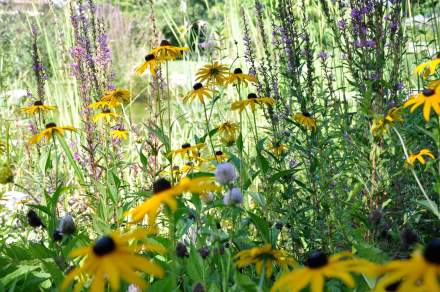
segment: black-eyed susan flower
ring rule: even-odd
[[[257,95],[253,93],[250,93],[247,98],[248,99],[237,101],[232,103],[231,108],[233,110],[239,110],[239,112],[241,112],[247,107],[245,106],[249,106],[254,113],[256,110],[256,105],[260,105],[261,106],[265,105],[269,106],[273,106],[274,102],[275,101],[271,98],[267,97],[257,97]]]
[[[95,292],[105,291],[106,282],[108,281],[112,290],[119,291],[121,278],[128,283],[134,284],[144,289],[148,286],[146,281],[135,272],[140,271],[153,276],[161,277],[165,274],[162,268],[144,256],[140,256],[135,254],[139,246],[134,245],[130,246],[129,241],[138,239],[142,239],[151,234],[149,231],[139,229],[130,233],[122,234],[118,232],[114,232],[100,238],[91,246],[77,248],[70,253],[70,257],[77,257],[84,258],[81,265],[68,273],[61,285],[61,290],[66,290],[76,277],[80,278],[74,290],[79,292],[85,284],[88,277],[92,279],[90,291]],[[142,250],[149,250],[149,243],[142,243]],[[151,244],[151,250],[156,252],[159,250],[155,244]]]
[[[214,177],[199,177],[191,179],[186,177],[173,187],[170,182],[162,178],[156,181],[153,186],[153,195],[139,206],[132,209],[127,213],[132,219],[133,223],[141,221],[146,216],[148,216],[148,221],[150,226],[154,225],[162,204],[166,204],[174,212],[177,208],[177,202],[175,197],[185,192],[196,193],[200,193],[210,191],[214,191],[218,189],[217,186],[214,190],[212,183],[214,181]]]
[[[53,136],[53,135],[58,134],[62,136],[63,136],[65,131],[76,131],[75,127],[69,126],[58,126],[54,123],[48,123],[45,127],[45,129],[40,132],[32,137],[29,142],[30,144],[34,144],[39,142],[44,138],[46,143],[48,143]]]
[[[142,75],[148,68],[149,70],[151,75],[155,76],[159,65],[160,65],[161,61],[162,60],[158,60],[154,55],[155,54],[149,54],[145,56],[145,60],[144,63],[143,63],[135,69],[135,72],[137,76]]]
[[[426,88],[421,92],[417,94],[412,96],[404,103],[403,107],[406,108],[412,106],[410,110],[411,113],[417,108],[423,104],[424,105],[423,110],[423,115],[425,120],[429,122],[430,118],[431,108],[433,108],[437,115],[440,115],[440,89],[436,88]]]
[[[301,112],[303,113],[298,113],[294,115],[293,119],[305,128],[312,130],[316,130],[316,119],[312,117],[312,116],[309,112],[305,111]]]
[[[48,111],[56,109],[56,106],[46,105],[41,101],[35,101],[33,105],[22,108],[21,111],[25,113],[32,114],[40,113],[46,111]]]
[[[189,102],[187,101],[191,102],[196,98],[197,98],[201,101],[200,102],[204,104],[205,102],[205,98],[212,98],[212,91],[209,89],[205,87],[200,83],[196,83],[193,87],[193,90],[188,93],[183,99],[184,103]]]
[[[88,107],[94,109],[104,109],[109,108],[111,107],[108,101],[99,100],[99,101],[91,103]]]
[[[429,292],[434,291],[440,291],[439,276],[440,278],[440,238],[435,238],[427,245],[423,252],[420,250],[415,251],[412,255],[410,259],[390,261],[384,265],[383,270],[385,275],[380,279],[375,289],[378,292],[386,291],[387,287],[396,283],[398,283],[396,291],[400,292],[413,291]]]
[[[278,157],[285,153],[287,149],[285,145],[280,143],[272,143],[272,145],[271,149],[274,155]]]
[[[373,124],[371,130],[373,136],[382,136],[388,127],[388,126],[392,125],[396,122],[402,122],[403,120],[401,113],[401,109],[399,108],[394,107],[389,110],[385,116],[381,118],[377,118],[373,120]]]
[[[220,64],[220,63],[216,61],[211,64],[208,64],[199,69],[196,75],[196,80],[199,82],[205,82],[210,85],[210,84],[217,85],[223,85],[227,77],[229,70],[227,66],[225,65]]]
[[[232,74],[228,74],[230,75],[225,79],[224,84],[227,85],[231,84],[240,85],[242,84],[246,86],[250,83],[257,83],[257,78],[253,75],[248,74],[244,74],[241,68],[236,68]]]
[[[102,111],[102,112],[97,114],[93,117],[93,121],[96,123],[102,119],[103,119],[108,123],[112,122],[112,121],[117,119],[119,116],[118,114],[113,112],[109,109],[108,108],[103,110]]]
[[[118,89],[111,90],[106,92],[105,94],[101,99],[101,101],[108,102],[108,104],[110,108],[114,108],[120,104],[130,101],[130,99],[131,95],[129,90],[125,89],[121,89],[117,88]]]
[[[427,77],[432,74],[435,73],[437,66],[439,66],[440,64],[440,52],[435,58],[427,62],[423,63],[419,65],[415,68],[414,73],[419,74],[423,74],[424,77]]]
[[[116,127],[118,128],[113,129],[110,133],[111,138],[114,140],[127,140],[128,138],[128,130],[125,129],[121,127]]]
[[[219,162],[223,162],[228,160],[229,158],[227,154],[226,154],[222,151],[219,150],[215,152],[214,156],[211,157],[210,160]]]
[[[179,47],[173,46],[166,40],[162,40],[159,47],[155,48],[151,50],[150,55],[154,55],[157,60],[163,61],[174,60],[178,57],[182,55],[184,51],[188,51],[189,49],[185,47]]]
[[[434,155],[433,155],[429,149],[423,149],[418,153],[414,154],[410,153],[408,156],[407,160],[405,162],[407,165],[414,166],[415,161],[419,161],[422,164],[426,164],[425,157],[429,157],[433,159],[435,159]]]
[[[191,145],[190,143],[186,143],[182,145],[181,148],[171,151],[170,154],[174,156],[178,155],[185,156],[193,155],[198,156],[199,152],[199,150],[206,146],[205,145],[204,143],[199,143],[195,145]]]
[[[221,141],[227,146],[231,146],[236,141],[237,137],[237,133],[239,129],[239,127],[237,123],[227,121],[217,127],[217,131],[221,137]]]
[[[285,291],[296,292],[301,290],[310,284],[310,291],[316,292],[320,292],[324,291],[325,281],[326,278],[335,278],[340,280],[348,286],[352,288],[356,285],[350,272],[361,273],[368,275],[376,275],[379,271],[376,265],[365,260],[355,258],[349,253],[340,253],[329,257],[322,252],[315,252],[310,255],[305,264],[305,267],[296,269],[293,271],[283,275],[276,281],[271,289],[271,292],[280,291]]]
[[[265,277],[271,277],[273,270],[273,264],[277,264],[283,267],[291,266],[292,267],[296,264],[295,260],[287,255],[287,253],[281,250],[273,249],[272,244],[266,244],[261,247],[256,247],[246,250],[241,251],[234,256],[235,264],[240,268],[250,265],[255,264],[257,273],[261,274],[264,265],[265,271]]]

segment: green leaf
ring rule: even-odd
[[[195,248],[192,247],[191,250],[186,267],[189,277],[195,282],[199,282],[203,281],[203,261],[201,257]]]
[[[81,185],[85,185],[85,181],[81,170],[74,159],[72,153],[63,136],[56,133],[56,136],[60,144],[63,149],[66,156],[73,168],[76,176],[78,180]]]
[[[248,212],[248,214],[250,218],[259,232],[263,240],[268,243],[270,242],[269,227],[268,223],[265,220],[258,216],[250,212]]]

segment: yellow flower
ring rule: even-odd
[[[173,212],[177,209],[177,202],[174,198],[184,192],[197,193],[206,192],[212,190],[216,190],[211,183],[214,181],[215,177],[199,177],[191,179],[184,177],[176,186],[171,186],[171,184],[168,180],[161,178],[154,183],[153,188],[153,195],[143,203],[137,207],[130,210],[127,214],[131,216],[133,223],[139,222],[146,216],[148,216],[148,221],[150,226],[154,225],[161,206],[164,202]]]
[[[182,55],[184,51],[188,51],[189,49],[185,47],[180,47],[172,46],[167,40],[163,40],[158,48],[154,48],[149,54],[154,55],[157,60],[162,61],[171,60],[175,60],[177,57]]]
[[[239,129],[238,125],[236,123],[230,122],[225,122],[217,127],[217,131],[220,135],[222,141],[225,145],[230,146],[236,141],[236,135]]]
[[[115,113],[110,111],[110,109],[105,109],[100,113],[96,114],[93,118],[93,120],[96,124],[99,120],[104,119],[105,119],[106,122],[109,123],[113,120],[117,119],[119,116],[119,115]]]
[[[204,143],[200,143],[192,146],[190,143],[186,143],[182,145],[180,149],[174,150],[169,153],[174,156],[181,154],[179,155],[184,156],[188,156],[192,153],[193,155],[198,156],[199,150],[203,148],[205,145]]]
[[[101,101],[108,102],[110,108],[113,108],[117,106],[122,103],[130,101],[130,91],[126,89],[114,89],[116,90],[107,91],[103,97],[102,96]]]
[[[430,116],[431,106],[437,114],[440,115],[440,90],[433,88],[426,88],[421,92],[417,94],[412,96],[404,103],[403,107],[406,108],[412,105],[410,111],[411,113],[418,107],[424,103],[423,113],[424,119],[429,122]]]
[[[162,60],[158,60],[154,55],[155,54],[149,54],[145,56],[145,60],[144,63],[137,67],[135,70],[136,75],[142,75],[148,68],[149,70],[151,75],[155,76],[159,65],[160,65],[161,61]]]
[[[284,144],[276,143],[272,143],[272,152],[273,152],[275,156],[279,157],[280,156],[284,153],[285,153],[286,149],[285,145]]]
[[[212,92],[210,89],[203,87],[204,86],[200,83],[196,83],[193,87],[193,90],[186,95],[183,99],[184,103],[188,102],[188,101],[192,102],[195,98],[197,98],[201,101],[200,102],[204,104],[205,103],[204,99],[207,98],[212,98]]]
[[[400,108],[392,107],[383,118],[377,118],[373,120],[373,124],[371,130],[373,136],[382,136],[385,131],[386,131],[387,127],[395,123],[396,122],[402,122],[403,120],[402,116],[401,115],[401,110]]]
[[[294,120],[304,127],[309,129],[312,130],[316,130],[316,119],[312,117],[310,113],[306,111],[303,111],[305,112],[295,114],[293,118],[294,118]]]
[[[75,249],[70,253],[70,257],[85,257],[80,267],[77,267],[67,274],[59,289],[65,291],[77,276],[80,280],[74,290],[80,292],[86,281],[86,276],[92,277],[92,281],[90,291],[95,292],[105,291],[105,282],[108,281],[112,290],[119,291],[121,278],[128,283],[135,284],[141,288],[145,289],[148,285],[146,281],[136,273],[136,270],[158,277],[163,277],[164,273],[162,268],[145,257],[136,255],[137,246],[129,246],[129,240],[144,238],[152,233],[139,229],[130,233],[122,234],[118,232],[113,232],[109,235],[103,236],[96,241],[93,246],[84,247]],[[164,251],[157,244],[147,243],[142,243],[141,249],[147,251]]]
[[[385,291],[388,286],[400,282],[396,291],[401,292],[412,291],[429,292],[440,291],[439,276],[440,278],[440,238],[435,238],[427,245],[423,253],[419,250],[414,252],[410,259],[404,260],[396,260],[386,263],[383,268],[385,274],[379,281],[374,291],[380,292]]]
[[[30,114],[33,114],[42,112],[56,109],[56,106],[46,105],[44,105],[42,101],[35,101],[33,105],[31,106],[25,107],[21,109],[22,112]]]
[[[108,101],[103,101],[101,100],[90,104],[88,107],[94,109],[103,109],[110,108],[110,105]]]
[[[254,75],[244,74],[241,68],[236,68],[233,73],[228,76],[225,80],[224,84],[226,85],[233,84],[242,84],[246,86],[250,83],[257,83],[257,79]]]
[[[416,67],[414,71],[415,74],[419,74],[423,73],[423,75],[425,78],[434,73],[435,73],[437,66],[439,66],[440,64],[440,52],[435,58],[427,62],[421,64]]]
[[[256,106],[257,104],[261,106],[265,104],[269,106],[273,106],[274,102],[275,101],[271,98],[265,97],[257,97],[257,95],[253,93],[250,93],[247,99],[238,101],[232,103],[231,110],[239,110],[241,113],[245,108],[246,106],[250,106],[252,111],[255,112],[256,110]]]
[[[64,131],[68,130],[69,131],[76,131],[75,127],[69,126],[58,126],[54,123],[48,123],[45,127],[45,129],[40,132],[32,137],[29,142],[31,144],[35,144],[39,142],[44,138],[46,143],[48,143],[51,138],[52,138],[54,134],[64,135]]]
[[[352,272],[361,273],[369,275],[376,275],[379,271],[376,265],[365,260],[353,258],[350,253],[340,253],[329,257],[321,252],[315,252],[307,259],[305,267],[296,269],[282,276],[276,281],[271,289],[271,292],[280,291],[285,291],[296,292],[301,290],[310,284],[310,291],[315,292],[319,292],[324,291],[325,279],[328,278],[337,278],[353,289],[355,285],[354,278],[349,274]]]
[[[292,266],[296,265],[296,261],[289,257],[284,251],[280,250],[273,249],[271,244],[266,244],[261,247],[257,247],[242,251],[241,251],[234,256],[236,263],[237,267],[241,268],[252,264],[256,264],[256,270],[258,274],[261,274],[264,264],[265,272],[265,276],[269,278],[272,274],[273,269],[272,264],[278,264],[283,267]]]
[[[110,133],[110,135],[113,140],[118,140],[116,139],[123,140],[127,140],[128,138],[128,131],[122,128],[115,128],[117,129],[113,129]]]
[[[425,160],[424,156],[427,156],[433,159],[435,159],[434,155],[433,155],[429,149],[422,149],[419,153],[415,154],[411,154],[410,152],[408,159],[404,162],[408,165],[414,166],[414,164],[416,160],[420,162],[421,164],[425,164]]]
[[[210,158],[210,160],[219,162],[223,162],[228,160],[229,159],[228,155],[219,150],[220,151],[216,151],[214,156]]]
[[[223,65],[216,61],[214,63],[210,64],[208,64],[199,69],[196,75],[196,80],[200,82],[207,82],[207,84],[222,85],[223,85],[226,79],[229,70],[227,66]]]

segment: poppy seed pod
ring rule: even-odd
[[[2,163],[4,164],[0,164],[0,184],[7,184],[13,182],[14,176],[12,166],[6,163]]]
[[[57,230],[61,232],[63,234],[71,235],[75,232],[76,228],[73,218],[70,213],[66,213],[61,219],[58,226]]]

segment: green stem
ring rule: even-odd
[[[208,118],[206,106],[204,102],[202,102],[204,110],[205,121],[206,125],[207,135],[209,139],[211,148],[212,148],[213,155],[215,156],[215,151],[212,140],[210,133],[209,120]]]
[[[266,265],[265,260],[263,260],[262,267],[262,269],[259,282],[258,291],[259,292],[263,292],[263,288],[264,282],[266,271]]]

